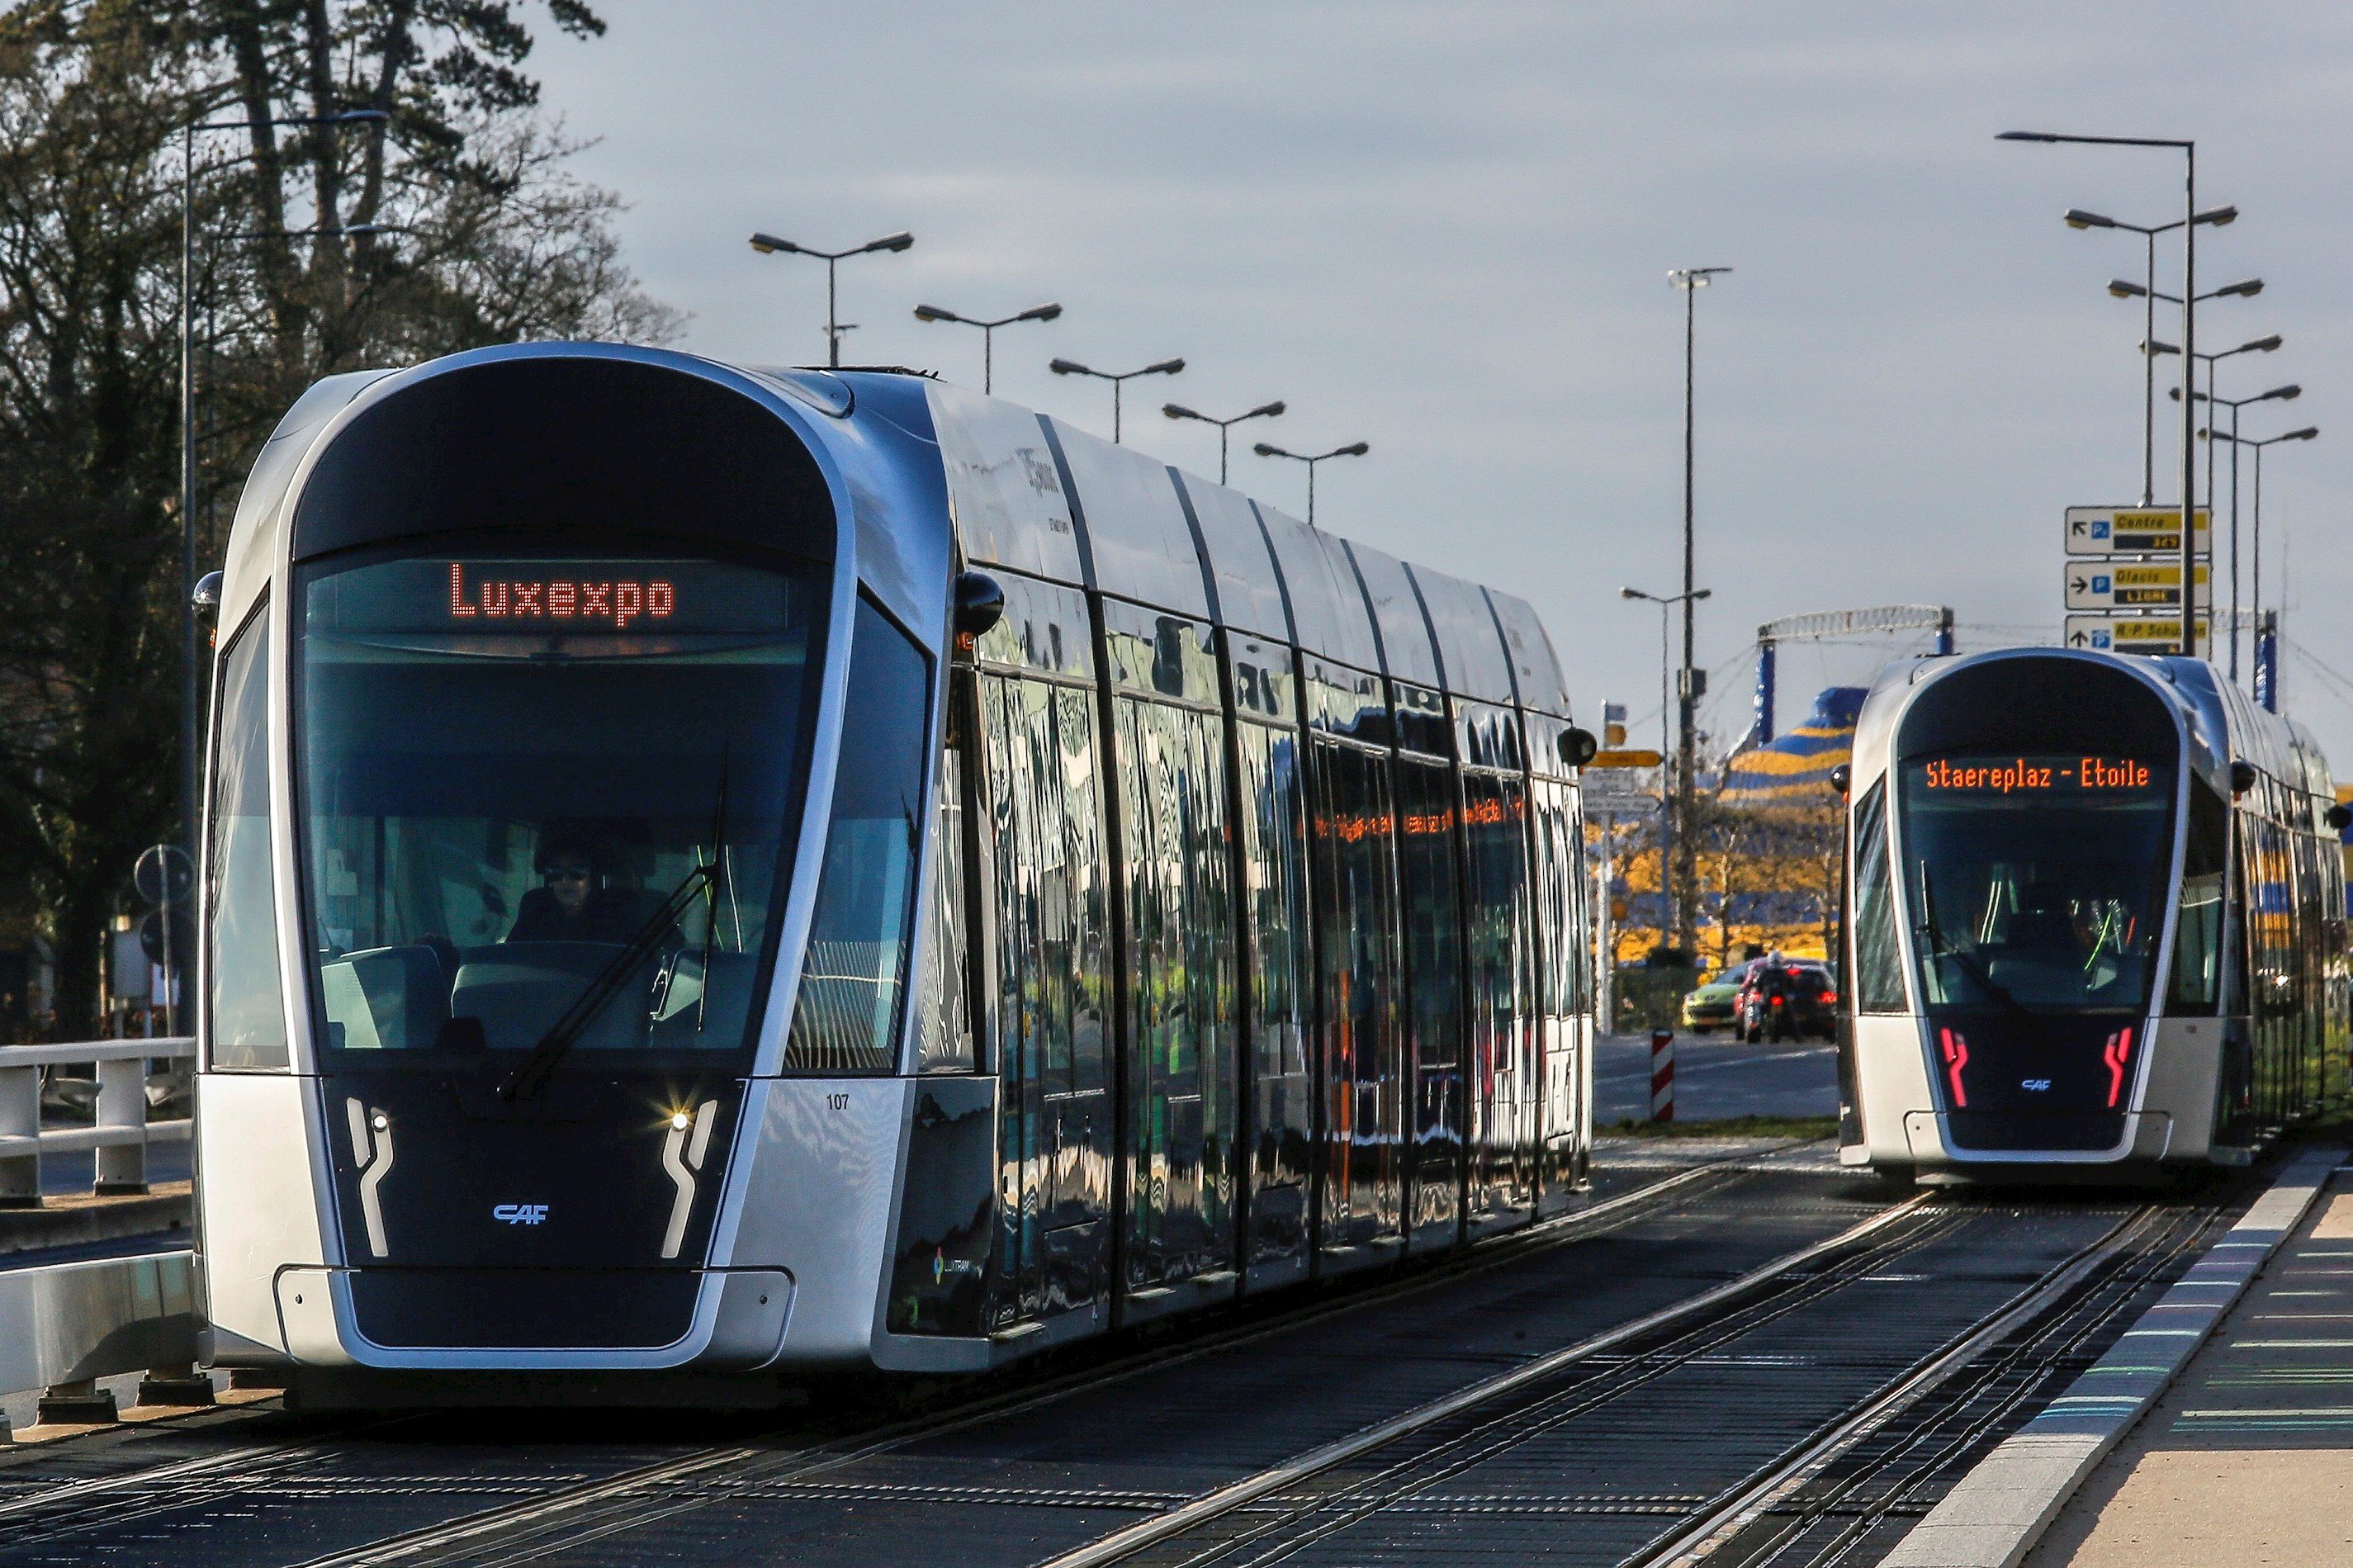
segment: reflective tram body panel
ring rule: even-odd
[[[222,606],[206,840],[199,1213],[218,1361],[293,1367],[313,1404],[543,1395],[584,1377],[620,1399],[832,1364],[953,1372],[1252,1291],[1467,1242],[1557,1206],[1581,1177],[1589,1130],[1584,892],[1564,683],[1540,625],[1520,602],[1324,535],[1236,494],[1011,406],[906,375],[744,370],[662,351],[536,344],[322,383],[272,437],[239,507]],[[957,571],[993,577],[1005,613],[975,638],[953,626]]]
[[[2327,818],[2335,803],[2325,764],[2306,734],[2256,707],[2199,661],[2139,659],[2035,649],[1897,665],[1882,676],[1859,718],[1850,798],[1841,1065],[1842,1160],[1895,1170],[2007,1175],[2246,1160],[2264,1139],[2345,1087],[2347,1039],[2343,863]]]

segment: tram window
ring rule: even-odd
[[[2141,1012],[2148,1002],[2169,874],[2175,810],[2171,758],[2153,749],[2144,756],[1949,755],[1905,760],[1900,767],[1905,892],[1926,1001],[1932,1007]]]
[[[795,573],[689,558],[499,559],[443,554],[306,568],[298,675],[305,893],[324,1049],[379,1064],[531,1050],[593,989],[607,995],[576,1033],[578,1062],[625,1051],[745,1051],[755,991],[802,807],[820,583]],[[586,618],[591,588],[610,615]]]
[[[2228,855],[2229,808],[2221,794],[2201,777],[2192,775],[2189,792],[2189,812],[2179,901],[2175,957],[2168,1005],[2176,1013],[2211,1014],[2218,1001],[2222,931],[2224,874]]]
[[[1906,1001],[1890,877],[1885,820],[1885,781],[1883,778],[1864,793],[1853,813],[1855,885],[1858,892],[1854,928],[1856,1010],[1863,1013],[1899,1013],[1905,1011]]]
[[[227,652],[220,694],[206,906],[210,916],[210,1065],[217,1069],[282,1069],[290,1065],[277,937],[275,883],[270,852],[267,656],[269,614],[266,607],[250,619]]]
[[[859,600],[828,839],[800,989],[786,1054],[787,1070],[826,1074],[880,1074],[892,1070],[913,914],[929,704],[928,662],[919,649],[867,600]]]

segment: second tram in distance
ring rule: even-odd
[[[2348,1014],[2343,825],[2326,762],[2307,732],[2259,706],[2201,660],[2024,649],[1891,667],[1861,710],[1852,757],[1841,1065],[1841,1160],[1895,1175],[2090,1176],[2247,1160],[2274,1132],[2347,1088]]]

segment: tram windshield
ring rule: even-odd
[[[306,570],[297,671],[307,914],[326,1054],[347,1066],[538,1051],[556,1033],[575,1062],[613,1063],[613,1054],[741,1051],[783,896],[805,783],[824,586],[816,575],[651,554],[510,557],[442,554]]]
[[[2173,851],[2175,770],[2170,757],[1957,753],[1906,759],[1899,766],[1905,895],[1925,1000],[1931,1006],[2026,1012],[2142,1012],[2147,1009],[2167,904],[2163,895]]]

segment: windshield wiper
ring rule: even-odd
[[[1949,943],[1939,929],[1934,908],[1932,887],[1927,865],[1924,863],[1920,866],[1921,917],[1915,925],[1915,933],[1926,937],[1931,948],[1926,956],[1931,961],[1948,958],[1968,973],[1982,991],[2013,1012],[2031,1017],[2031,1011],[1998,982],[1993,981],[1985,968],[1972,955]]]
[[[603,1006],[644,959],[659,948],[686,909],[707,885],[714,885],[719,869],[716,862],[697,865],[616,956],[604,965],[542,1038],[527,1059],[500,1086],[499,1097],[509,1103],[536,1095],[545,1086],[554,1068]]]
[[[499,1098],[511,1104],[543,1090],[554,1069],[604,1005],[643,961],[660,947],[698,895],[710,898],[703,950],[703,1004],[707,1007],[711,957],[715,936],[716,892],[725,858],[725,832],[733,738],[723,747],[713,818],[712,848],[709,860],[696,865],[618,952],[597,971],[537,1044],[531,1054],[498,1088]]]

